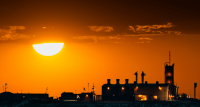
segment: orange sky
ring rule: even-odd
[[[94,82],[96,94],[101,94],[101,86],[108,81],[106,80],[111,78],[111,83],[116,83],[116,79],[120,79],[120,83],[125,83],[125,79],[129,79],[130,84],[135,80],[134,72],[138,71],[139,75],[138,81],[141,82],[141,72],[143,71],[147,74],[143,79],[149,83],[154,83],[157,81],[164,84],[164,63],[168,61],[169,51],[171,51],[171,62],[175,64],[174,70],[175,82],[179,87],[179,93],[186,93],[190,95],[191,88],[191,97],[194,97],[194,82],[197,82],[197,98],[199,98],[200,92],[198,83],[200,83],[199,77],[200,51],[198,48],[200,45],[199,17],[197,14],[199,10],[197,4],[193,2],[189,3],[183,2],[148,2],[144,3],[137,1],[121,1],[117,0],[108,2],[103,0],[99,1],[93,1],[89,0],[85,2],[79,0],[73,1],[52,0],[46,1],[45,0],[28,2],[23,0],[17,2],[14,0],[3,1],[0,5],[1,22],[0,23],[0,85],[7,83],[9,88],[6,90],[15,93],[19,92],[28,93],[44,93],[47,86],[49,95],[55,97],[59,97],[62,92],[71,92],[82,93],[84,86],[88,91],[88,82],[90,85],[90,91]],[[54,56],[43,56],[37,53],[33,48],[32,44],[41,43],[48,43],[51,42],[63,42],[64,46],[61,52]],[[185,5],[189,5],[190,9],[187,9]],[[1,88],[0,92],[4,91],[2,85]]]

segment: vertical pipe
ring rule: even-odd
[[[134,75],[136,75],[136,84],[137,82],[137,74],[138,76],[137,70]]]
[[[197,83],[194,83],[194,99],[196,99],[196,91]]]
[[[144,82],[144,78],[145,74],[142,70],[141,78],[142,76],[142,85]]]
[[[137,82],[137,74],[136,76],[136,84]]]

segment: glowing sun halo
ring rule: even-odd
[[[33,44],[33,49],[34,47],[35,51],[42,55],[47,56],[52,56],[58,53],[62,50],[64,43],[44,43],[42,44]]]

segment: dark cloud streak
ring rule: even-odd
[[[163,1],[153,0],[149,1],[149,0],[142,1],[136,0],[5,0],[0,2],[0,13],[1,15],[0,19],[1,21],[0,26],[25,26],[27,29],[23,31],[27,33],[25,34],[35,35],[37,39],[52,38],[54,37],[72,40],[74,37],[95,35],[96,36],[104,36],[129,35],[133,35],[134,32],[128,31],[128,26],[145,25],[163,25],[169,22],[176,26],[169,28],[169,31],[179,34],[196,34],[200,34],[199,26],[200,22],[200,15],[198,15],[200,11],[200,6],[199,8],[200,1],[198,0],[187,1],[177,0],[176,1],[172,0]],[[92,32],[87,26],[112,26],[114,30],[110,32]],[[56,29],[47,31],[49,30],[44,31],[40,28],[44,26],[51,26]],[[159,31],[154,31],[155,34],[159,34]],[[168,33],[168,29],[167,31],[161,31],[164,33]],[[52,35],[48,35],[51,33],[52,31]]]

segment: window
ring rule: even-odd
[[[147,100],[147,96],[145,95],[138,95],[138,97],[139,97],[141,101],[143,101]]]
[[[153,96],[153,99],[157,99],[157,96]]]
[[[137,87],[133,90],[138,90],[138,86],[135,86]]]
[[[88,94],[86,94],[86,97],[88,97]]]
[[[122,90],[124,90],[124,87],[122,87]]]
[[[168,71],[167,76],[171,77],[171,73],[169,72]]]
[[[109,88],[111,87],[107,87],[107,90],[111,89]]]
[[[80,97],[81,96],[77,95],[77,99],[80,99]]]
[[[159,86],[158,89],[161,90],[162,90],[162,87]]]

